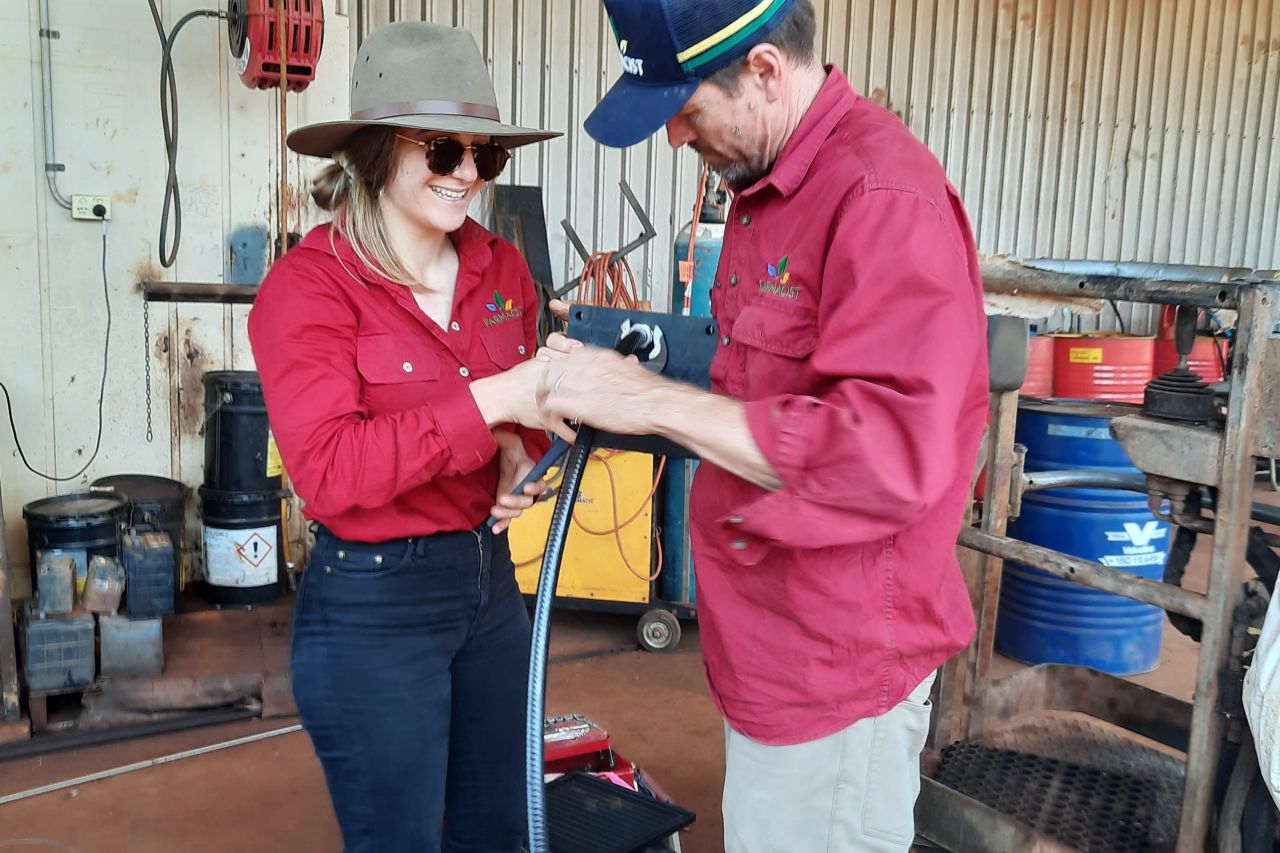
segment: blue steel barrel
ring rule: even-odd
[[[1158,664],[1165,615],[1161,609],[1113,594],[1101,592],[1012,562],[1006,563],[1000,595],[995,645],[999,651],[1022,662],[1075,664],[1122,675],[1152,671]],[[1171,538],[1170,525],[1153,517],[1144,494],[1113,489],[1063,488],[1024,494],[1020,516],[1009,524],[1009,536],[1152,579],[1161,580]],[[1019,404],[1016,440],[1027,447],[1025,466],[1028,472],[1059,470],[1137,471],[1108,428],[1113,418],[1137,412],[1138,406],[1065,400],[1024,401]]]

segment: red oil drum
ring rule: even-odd
[[[1026,376],[1020,394],[1025,397],[1046,398],[1053,396],[1054,344],[1054,338],[1043,335],[1030,336],[1028,343],[1028,358]]]
[[[1145,385],[1154,377],[1154,338],[1118,335],[1061,335],[1054,338],[1054,381],[1053,396],[1058,398],[1143,403]]]

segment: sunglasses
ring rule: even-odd
[[[400,134],[395,134],[399,138],[424,148],[428,167],[434,173],[440,175],[450,175],[460,166],[467,151],[472,151],[478,177],[485,181],[491,181],[501,174],[511,155],[507,148],[495,142],[466,146],[452,137],[440,137],[423,142]]]

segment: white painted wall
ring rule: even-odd
[[[158,236],[165,168],[159,97],[160,44],[146,0],[50,0],[51,25],[60,37],[44,42],[51,50],[57,158],[67,166],[58,179],[63,194],[111,195],[114,204],[107,234],[107,276],[112,322],[101,453],[91,467],[72,482],[52,483],[29,473],[21,463],[7,421],[0,412],[0,476],[10,555],[20,568],[28,562],[22,506],[37,498],[84,489],[96,477],[122,473],[148,473],[174,477],[196,488],[202,479],[202,372],[206,370],[252,368],[244,325],[247,307],[152,304],[149,340],[143,338],[142,278],[221,283],[231,234],[242,225],[260,224],[276,233],[279,138],[278,92],[249,90],[239,80],[229,55],[224,21],[195,19],[178,34],[173,53],[179,93],[179,172],[184,229],[176,264],[166,271],[159,264]],[[18,436],[33,468],[64,478],[77,472],[93,452],[105,328],[99,223],[76,221],[54,202],[45,184],[38,0],[6,0],[0,4],[0,317],[0,379],[11,393]],[[325,43],[317,79],[305,92],[287,96],[287,126],[346,116],[350,59],[345,5],[326,0]],[[287,174],[295,202],[288,216],[293,230],[303,230],[317,219],[305,202],[309,171],[319,163],[290,158]],[[167,31],[187,10],[223,6],[212,0],[164,0],[160,6]],[[146,441],[145,361],[150,360],[154,438]],[[16,571],[17,594],[26,592],[26,571]]]

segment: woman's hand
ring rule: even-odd
[[[502,429],[495,432],[495,440],[499,447],[500,472],[495,504],[489,514],[498,520],[492,529],[495,534],[502,532],[526,509],[532,506],[536,499],[546,491],[547,487],[544,479],[525,485],[522,496],[510,494],[535,465],[535,461],[529,456],[519,435],[511,430]]]
[[[548,419],[538,404],[538,391],[545,373],[565,357],[564,353],[542,347],[534,357],[496,375],[472,381],[470,389],[482,416],[490,427],[512,423],[534,429],[543,429],[554,433],[567,441],[573,442],[576,433],[561,419]]]

